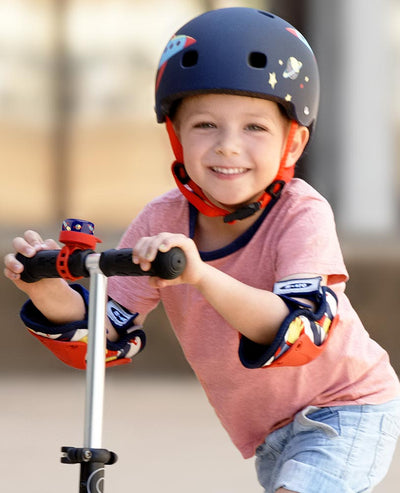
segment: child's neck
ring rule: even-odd
[[[201,251],[213,251],[224,247],[230,244],[245,232],[259,217],[262,211],[258,211],[258,212],[247,218],[231,224],[224,223],[222,217],[209,217],[199,213],[197,219],[195,227],[194,240],[198,249]]]

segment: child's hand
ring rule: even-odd
[[[37,288],[33,286],[38,283],[24,283],[20,278],[24,268],[22,264],[16,259],[16,254],[20,253],[26,257],[30,258],[36,255],[37,252],[41,250],[52,250],[60,248],[58,244],[52,239],[43,240],[37,232],[30,230],[25,232],[23,237],[15,237],[12,243],[15,251],[16,252],[7,254],[4,259],[5,266],[4,271],[5,276],[12,281],[13,281],[18,288],[27,293]]]
[[[161,233],[152,237],[144,237],[139,240],[133,249],[133,262],[140,265],[143,270],[149,270],[152,262],[155,258],[158,251],[163,252],[167,252],[173,247],[179,247],[184,251],[186,258],[186,266],[182,275],[173,280],[166,280],[155,277],[150,277],[150,283],[155,287],[160,288],[183,283],[196,285],[202,277],[203,269],[205,265],[201,259],[195,243],[189,238],[181,234]]]

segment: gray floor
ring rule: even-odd
[[[106,467],[105,492],[176,493],[184,492],[199,493],[261,493],[255,477],[252,460],[244,461],[231,443],[207,402],[201,389],[195,380],[190,378],[171,379],[135,377],[119,379],[116,371],[107,377],[104,420],[103,446],[118,453],[119,459],[115,465]],[[1,396],[0,415],[2,443],[0,455],[0,491],[6,493],[65,493],[78,492],[79,465],[61,465],[59,448],[63,445],[82,446],[85,384],[83,373],[72,372],[71,377],[28,375],[8,378],[3,374],[0,381]],[[398,493],[400,481],[400,450],[385,481],[376,489],[375,493]]]

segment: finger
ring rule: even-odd
[[[186,236],[182,234],[176,234],[172,236],[168,235],[164,236],[158,248],[159,251],[163,252],[163,253],[168,251],[172,248],[174,247],[178,247],[185,248],[185,245],[189,245],[188,244],[191,240]]]
[[[23,266],[15,257],[15,255],[10,253],[11,254],[7,254],[4,258],[5,270],[8,274],[12,274],[14,278],[16,276],[15,275],[20,273],[22,272],[24,267]],[[9,277],[9,275],[6,276]]]
[[[162,233],[158,235],[158,250],[162,252],[166,252],[170,250],[173,246],[176,246],[177,240],[179,243],[179,236],[181,236],[176,234],[172,235],[167,233]]]
[[[10,270],[6,268],[4,270],[4,276],[14,282],[19,280],[20,278],[20,274]]]
[[[35,255],[37,251],[37,249],[23,238],[21,237],[18,237],[14,238],[12,243],[15,250],[17,252],[27,257],[31,257]]]
[[[132,259],[133,263],[138,264],[140,263],[140,260],[142,256],[142,252],[141,254],[143,248],[144,238],[141,238],[135,245],[132,250]]]
[[[4,268],[3,273],[4,271],[4,276],[9,279],[13,281],[15,281],[19,278],[19,274],[13,272],[6,268]]]
[[[159,251],[164,253],[170,250],[171,248],[171,244],[170,246],[167,242],[163,242],[163,244],[162,242],[158,248]]]
[[[168,286],[171,286],[177,283],[176,279],[171,280],[167,280],[157,277],[149,277],[149,282],[150,286],[155,288],[157,289],[161,289]]]
[[[157,289],[164,287],[165,286],[161,285],[162,283],[162,279],[161,279],[157,277],[151,276],[148,281],[150,286]]]
[[[38,232],[31,230],[27,230],[24,234],[24,239],[32,246],[36,248],[38,248],[45,245],[45,244],[42,238]]]
[[[13,245],[16,251],[19,252],[25,256],[31,257],[41,250],[47,250],[58,249],[61,247],[53,239],[49,239],[43,240],[39,233],[29,230],[24,233],[24,237],[18,237],[13,240]]]
[[[151,266],[151,262],[150,262],[146,260],[143,260],[138,263],[140,263],[140,267],[143,271],[147,271],[150,270]]]
[[[60,247],[58,243],[54,240],[52,239],[46,239],[43,243],[42,245],[46,247],[47,250],[55,250],[60,249]]]
[[[148,263],[153,261],[156,255],[157,251],[157,247],[154,242],[156,242],[155,237],[143,237],[138,241],[133,250],[133,259],[134,263],[140,263],[142,268],[142,262]]]
[[[159,251],[163,252],[167,252],[173,247],[178,245],[185,237],[184,235],[174,234],[163,232],[150,239],[152,240],[147,246],[145,258],[151,262],[155,259]]]

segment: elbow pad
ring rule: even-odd
[[[321,277],[309,279],[294,279],[275,283],[273,292],[279,296],[286,304],[290,312],[283,322],[274,340],[271,345],[260,345],[241,335],[239,349],[239,357],[243,365],[248,368],[299,366],[306,364],[318,357],[325,349],[329,338],[338,321],[337,308],[337,298],[334,292],[329,288],[321,285]],[[309,300],[313,303],[313,307],[296,299],[300,298]]]
[[[54,353],[56,357],[69,366],[79,369],[86,369],[86,361],[88,333],[87,324],[87,311],[89,296],[88,291],[79,284],[74,284],[70,287],[79,292],[84,300],[86,308],[86,317],[82,320],[63,325],[55,325],[48,321],[34,305],[30,300],[25,303],[20,314],[21,318],[31,334],[41,342],[46,347]],[[139,353],[144,348],[146,340],[144,332],[140,326],[133,326],[133,320],[138,314],[132,314],[132,324],[129,331],[127,326],[124,334],[120,333],[120,340],[113,342],[107,341],[105,360],[106,367],[111,367],[131,362],[132,357]]]

